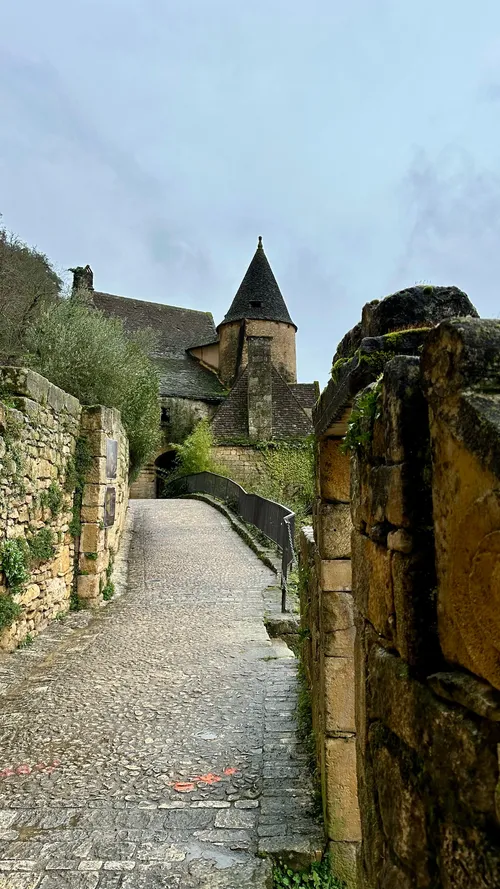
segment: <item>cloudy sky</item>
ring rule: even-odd
[[[94,270],[96,289],[211,311],[220,322],[254,253],[259,233],[298,330],[299,379],[326,381],[337,340],[358,320],[363,303],[415,282],[454,283],[466,290],[484,317],[500,316],[500,5],[497,0],[348,0],[181,0],[16,0],[0,10],[0,211],[6,226],[47,253],[59,270],[89,262]]]

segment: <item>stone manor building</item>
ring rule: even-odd
[[[74,288],[84,287],[91,292],[96,308],[122,321],[130,332],[151,328],[158,337],[154,357],[160,373],[161,417],[163,445],[154,462],[144,468],[131,489],[131,497],[157,497],[157,469],[171,469],[175,460],[175,444],[183,441],[201,419],[210,419],[216,447],[214,455],[218,463],[224,466],[232,477],[244,484],[251,481],[258,462],[258,454],[254,447],[256,442],[303,438],[312,432],[312,408],[319,395],[318,383],[298,383],[296,369],[296,327],[291,318],[259,237],[257,249],[224,319],[216,328],[211,313],[109,294],[94,289],[92,269],[88,265],[74,270]]]

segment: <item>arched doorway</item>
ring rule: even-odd
[[[172,471],[176,462],[176,449],[171,449],[159,455],[159,457],[155,460],[156,482],[156,494],[157,498],[163,496],[163,488],[165,483],[166,475]]]

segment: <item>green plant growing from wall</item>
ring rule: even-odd
[[[75,452],[68,462],[66,469],[66,490],[74,490],[73,501],[73,513],[69,528],[70,533],[74,537],[78,537],[81,530],[81,519],[80,519],[83,497],[83,493],[87,475],[92,465],[92,457],[86,436],[81,436],[76,440]]]
[[[380,408],[380,399],[382,382],[380,377],[377,382],[365,389],[355,400],[349,421],[347,431],[342,444],[342,451],[347,452],[368,447],[371,443],[373,431],[373,422],[379,416]]]
[[[12,625],[15,620],[20,617],[22,613],[22,609],[20,605],[14,601],[11,594],[0,595],[0,631]]]
[[[30,562],[30,555],[29,548],[24,538],[16,538],[12,539],[4,540],[0,546],[0,567],[5,576],[7,585],[13,594],[19,593],[30,578],[29,566]]]
[[[24,539],[16,539],[3,540],[0,546],[0,569],[4,574],[8,592],[0,597],[0,630],[10,626],[22,613],[22,607],[12,597],[19,594],[29,579],[29,551]]]
[[[273,870],[273,889],[345,889],[345,884],[337,879],[332,873],[328,854],[319,862],[315,862],[305,869],[300,871],[295,871],[286,864],[282,862],[275,863]]]
[[[102,590],[102,596],[104,601],[109,601],[113,597],[115,590],[114,584],[109,580],[105,585]]]
[[[45,562],[50,560],[53,556],[55,552],[55,538],[54,533],[48,526],[40,530],[27,540],[31,562]]]
[[[39,499],[40,505],[44,508],[48,508],[53,516],[55,516],[59,514],[61,510],[63,502],[63,492],[60,486],[54,481],[52,481],[47,489],[41,492]]]

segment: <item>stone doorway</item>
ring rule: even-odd
[[[175,466],[177,453],[175,449],[172,448],[158,456],[155,462],[156,488],[156,497],[159,498],[163,496],[163,490],[165,482],[165,474],[171,472]]]

